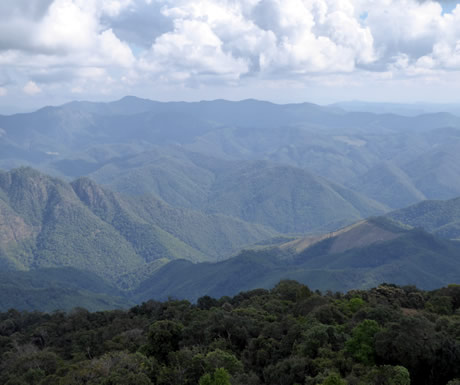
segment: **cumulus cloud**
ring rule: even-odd
[[[36,82],[50,83],[54,81],[61,82],[65,80],[63,75],[67,75],[67,81],[74,81],[81,73],[80,69],[91,67],[116,69],[130,67],[134,64],[135,60],[129,45],[118,38],[111,29],[101,24],[100,20],[104,15],[115,16],[130,6],[131,1],[89,0],[61,0],[47,1],[34,0],[30,1],[19,1],[6,13],[0,15],[0,62],[5,68],[9,68],[14,72],[17,67],[21,69],[19,76],[27,77]]]
[[[25,84],[30,94],[55,84],[65,85],[65,89],[84,94],[88,89],[109,91],[118,87],[130,94],[130,88],[158,84],[195,86],[213,84],[244,86],[248,82],[276,82],[306,84],[322,82],[326,84],[347,83],[354,84],[362,79],[380,79],[433,78],[460,71],[460,6],[457,1],[411,0],[17,0],[0,4],[0,65],[9,71],[19,84]]]
[[[174,20],[175,30],[158,37],[152,47],[152,62],[156,61],[158,57],[165,63],[165,55],[170,59],[168,68],[180,70],[176,62],[183,68],[197,69],[201,67],[206,73],[227,74],[232,71],[235,77],[253,73],[264,76],[295,76],[317,72],[352,72],[360,63],[368,63],[374,61],[373,38],[368,27],[362,25],[355,17],[355,10],[351,1],[344,0],[340,2],[321,0],[307,1],[295,0],[232,1],[228,0],[203,0],[199,1],[170,1],[163,9],[163,14]],[[176,44],[166,51],[164,43],[173,41]],[[174,57],[173,52],[183,58]]]
[[[297,79],[301,81],[325,74],[353,74],[359,71],[369,71],[376,74],[392,72],[396,75],[421,76],[430,70],[460,69],[460,64],[457,58],[460,35],[460,5],[449,13],[445,13],[440,3],[433,1],[398,0],[234,0],[165,0],[160,12],[173,23],[174,28],[157,37],[150,50],[142,59],[142,66],[162,79],[183,80],[195,77],[204,82],[216,77],[225,82],[228,78],[243,79],[253,76],[262,79]]]
[[[23,90],[26,94],[31,95],[35,95],[41,92],[42,92],[41,88],[37,86],[36,82],[30,81],[24,86]]]

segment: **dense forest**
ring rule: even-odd
[[[351,291],[347,293],[315,292],[295,281],[283,280],[270,290],[259,289],[217,299],[207,296],[199,298],[196,303],[173,299],[163,302],[149,301],[128,310],[117,310],[91,313],[80,307],[68,313],[58,311],[50,313],[9,311],[0,314],[0,383],[7,385],[31,384],[42,385],[72,384],[193,385],[259,385],[374,384],[401,385],[414,384],[447,385],[460,384],[460,285],[452,285],[433,291],[422,291],[415,287],[386,284],[366,291]]]

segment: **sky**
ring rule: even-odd
[[[308,101],[323,104],[347,100],[399,102],[440,102],[460,103],[460,1],[400,0],[16,0],[0,2],[0,112],[13,112],[78,100],[114,101],[128,94],[155,100],[207,100],[220,98],[234,100],[253,98],[283,103]]]

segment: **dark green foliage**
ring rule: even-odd
[[[389,323],[386,329],[375,336],[375,349],[377,358],[377,362],[383,362],[393,364],[400,364],[408,369],[411,374],[411,379],[416,383],[420,383],[426,381],[436,381],[434,377],[441,377],[445,383],[457,374],[460,369],[450,367],[449,362],[459,362],[460,358],[460,350],[457,342],[449,337],[442,331],[436,331],[435,325],[422,315],[408,317],[403,317],[396,323]]]
[[[210,352],[205,356],[204,361],[207,368],[214,369],[223,368],[229,372],[232,376],[243,371],[243,366],[241,362],[232,354],[221,350],[222,349],[217,349],[211,352]]]
[[[218,368],[212,374],[207,374],[202,377],[199,382],[199,385],[230,385],[230,376],[226,370],[222,368]]]
[[[321,385],[346,385],[346,382],[342,379],[341,379],[340,375],[336,373],[331,373],[324,381]]]
[[[377,322],[373,320],[365,320],[352,330],[352,337],[347,341],[346,348],[349,353],[357,360],[367,365],[372,365],[375,361],[375,341],[374,343],[375,335],[381,330]]]
[[[10,311],[0,314],[0,384],[59,385],[63,384],[114,385],[230,385],[334,385],[357,384],[394,385],[454,385],[460,376],[460,340],[458,315],[436,313],[426,307],[436,296],[449,297],[455,305],[456,287],[446,287],[429,293],[415,288],[386,285],[370,290],[355,291],[345,294],[329,294],[312,293],[309,288],[296,282],[284,280],[272,290],[256,290],[241,293],[234,297],[206,298],[196,305],[186,301],[170,300],[163,302],[149,301],[125,311],[118,310],[92,313],[80,308],[66,314],[61,312],[47,313]],[[415,293],[418,301],[412,301]]]
[[[385,365],[372,369],[368,375],[368,380],[374,384],[379,385],[410,385],[410,375],[408,370],[402,366],[398,366]]]
[[[129,354],[125,352],[114,352],[105,354],[99,358],[88,361],[83,361],[67,369],[68,371],[61,381],[61,383],[72,385],[86,384],[91,385],[148,385],[152,384],[150,378],[151,372],[150,368],[152,364],[144,357],[140,354]]]
[[[292,280],[282,280],[270,291],[279,297],[284,300],[297,301],[304,300],[310,297],[312,293],[308,287],[297,282]]]
[[[162,363],[167,361],[169,353],[177,351],[179,348],[179,344],[182,338],[183,325],[175,321],[161,320],[152,324],[149,330],[148,341],[147,345],[143,349],[148,356],[152,356]]]

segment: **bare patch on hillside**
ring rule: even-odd
[[[0,245],[4,245],[9,244],[12,242],[16,243],[33,237],[36,233],[33,228],[25,223],[23,219],[17,216],[11,215],[3,211],[0,205]]]
[[[366,221],[361,221],[336,231],[321,235],[314,235],[298,239],[285,243],[280,246],[281,249],[289,249],[293,250],[298,253],[317,243],[322,241],[326,239],[335,237],[343,233],[348,231],[353,228],[360,225]]]
[[[384,229],[370,222],[366,221],[358,226],[352,228],[336,237],[334,242],[330,249],[330,253],[338,253],[346,251],[350,249],[364,247],[378,242],[382,242],[392,240],[401,236],[401,233],[395,233]]]
[[[402,235],[398,232],[392,232],[381,227],[369,221],[364,220],[334,232],[318,236],[311,236],[295,240],[284,244],[279,247],[282,249],[289,249],[294,250],[297,254],[317,243],[326,239],[335,238],[328,253],[340,253],[355,248],[365,247],[374,243],[392,240]]]

